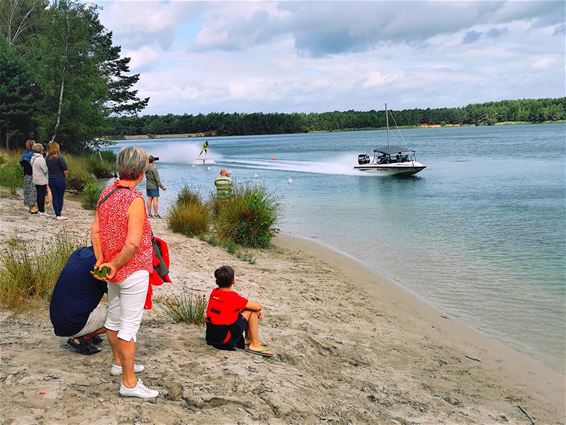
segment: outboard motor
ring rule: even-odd
[[[369,164],[370,162],[370,158],[368,154],[359,154],[358,157],[358,164],[360,165]]]

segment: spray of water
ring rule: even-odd
[[[256,169],[274,171],[288,171],[306,173],[328,174],[341,175],[365,175],[352,167],[354,166],[353,158],[357,158],[355,154],[343,154],[339,156],[318,161],[274,160],[258,160],[252,159],[248,160],[242,159],[223,159],[222,162],[232,167],[237,168]]]
[[[204,153],[199,157],[202,145],[199,141],[198,143],[177,143],[167,144],[162,147],[158,147],[152,151],[154,156],[159,156],[160,161],[172,164],[185,164],[190,165],[195,159],[204,158]],[[222,155],[212,149],[209,146],[206,158],[213,159],[218,162],[222,160]]]

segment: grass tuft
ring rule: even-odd
[[[278,232],[274,225],[277,218],[278,205],[275,200],[262,186],[241,186],[234,190],[232,196],[225,199],[220,203],[216,224],[216,228],[219,238],[227,242],[232,242],[247,247],[253,247],[264,248],[268,246],[273,236]]]
[[[11,194],[15,195],[18,188],[23,188],[23,170],[18,162],[11,160],[13,161],[8,161],[2,165],[0,165],[0,186],[8,188]]]
[[[95,210],[103,188],[102,184],[96,181],[91,181],[85,186],[81,196],[81,204],[84,209]]]
[[[209,230],[210,222],[210,215],[208,207],[203,202],[199,194],[184,186],[179,193],[176,204],[170,211],[168,215],[168,226],[174,232],[183,234],[187,236],[196,236],[204,234]]]
[[[0,252],[0,304],[16,311],[23,310],[29,307],[29,301],[46,301],[50,299],[54,285],[63,267],[71,253],[81,245],[77,242],[64,235],[58,235],[53,242],[30,246],[21,241],[14,239],[7,241]]]
[[[207,299],[202,295],[198,295],[194,296],[174,296],[166,299],[159,307],[163,316],[174,323],[184,322],[187,323],[200,325],[205,323],[205,316],[207,305]]]

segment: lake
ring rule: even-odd
[[[278,227],[285,233],[314,239],[359,260],[369,268],[391,279],[436,307],[487,335],[492,336],[564,373],[566,323],[565,318],[566,293],[565,124],[485,127],[459,127],[424,129],[404,129],[394,133],[417,151],[417,159],[429,167],[413,177],[401,178],[364,175],[352,169],[358,153],[369,152],[386,141],[386,131],[373,131],[209,138],[209,157],[217,160],[217,165],[192,167],[192,160],[198,157],[203,138],[150,140],[120,142],[113,150],[126,143],[141,145],[160,160],[156,163],[168,191],[161,194],[160,205],[163,212],[173,202],[180,187],[186,184],[206,197],[214,190],[213,181],[221,167],[229,168],[237,184],[255,183],[263,185],[276,196],[281,206],[281,216]]]

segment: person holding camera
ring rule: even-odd
[[[159,190],[160,188],[166,191],[166,187],[162,183],[158,171],[153,163],[160,159],[157,157],[149,156],[149,168],[145,171],[146,181],[146,194],[148,198],[147,205],[148,217],[152,218],[154,217],[160,219],[161,217],[158,212],[158,206]],[[153,206],[153,215],[152,212],[152,204]]]

